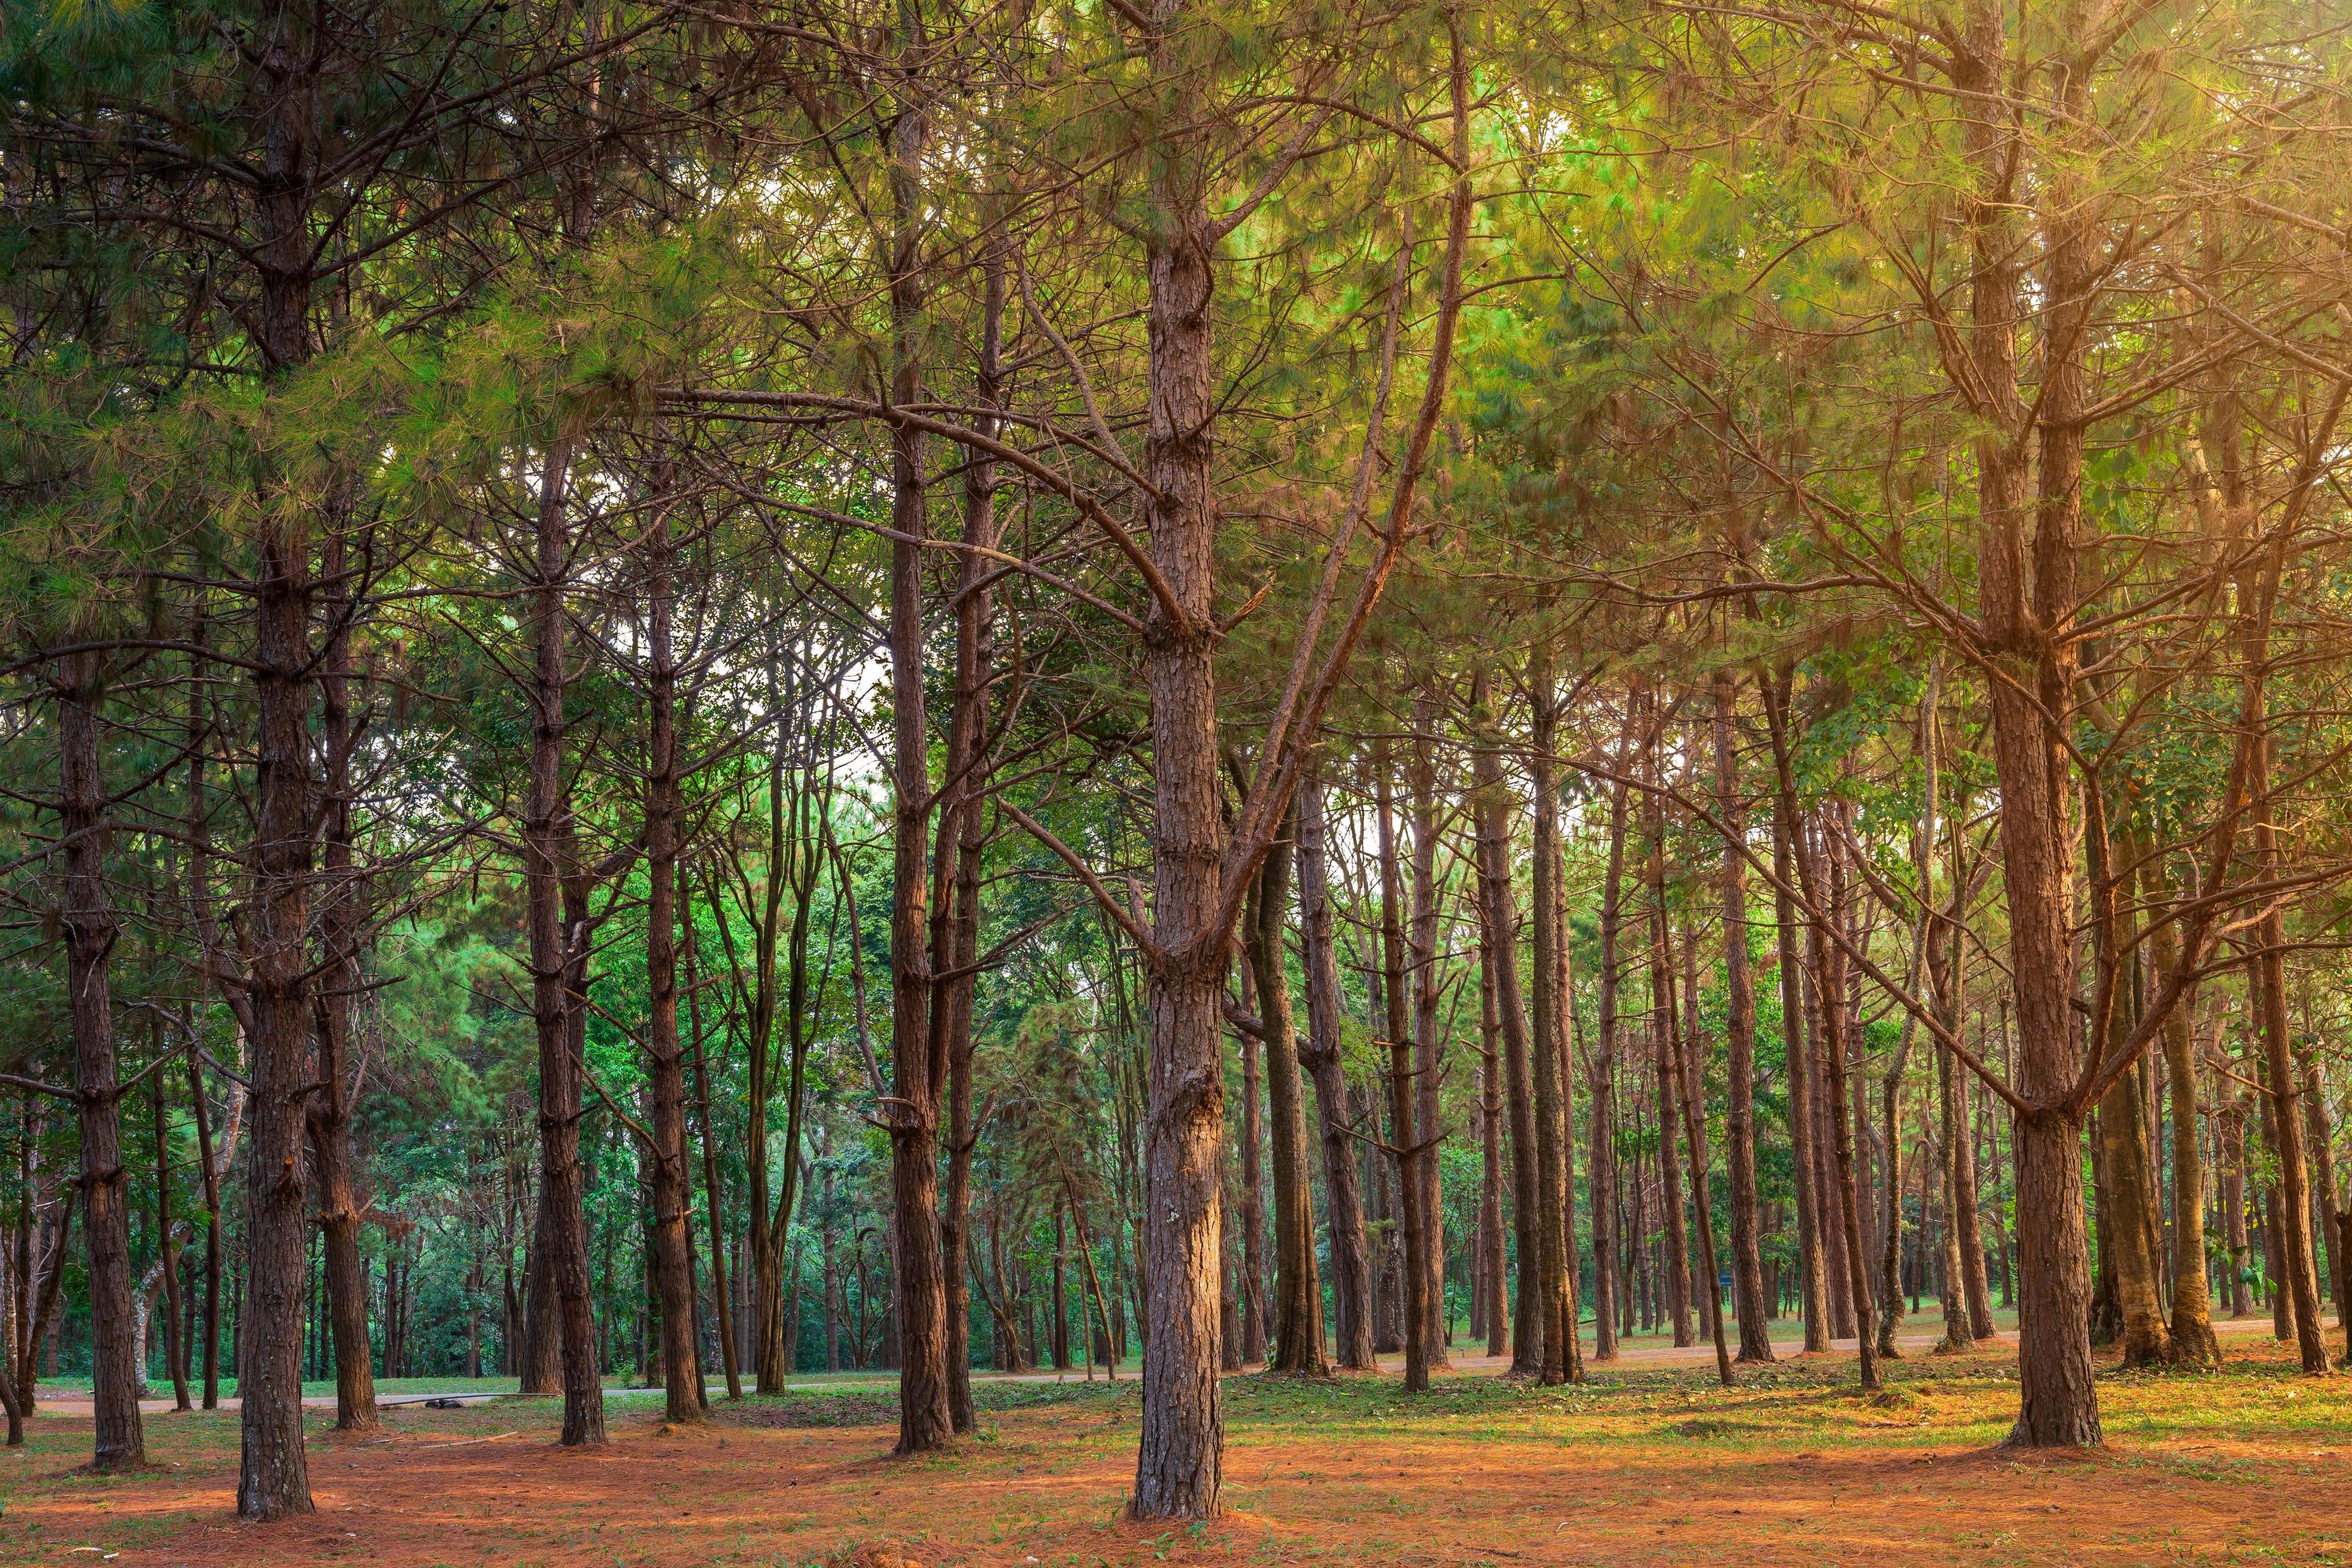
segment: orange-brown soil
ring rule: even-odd
[[[1136,1428],[1132,1390],[985,1415],[982,1435],[948,1455],[893,1460],[876,1400],[756,1405],[691,1430],[664,1431],[653,1412],[615,1407],[610,1447],[589,1454],[552,1447],[552,1404],[513,1401],[457,1412],[399,1412],[373,1441],[312,1432],[313,1516],[258,1526],[231,1518],[235,1416],[150,1416],[151,1473],[103,1481],[73,1471],[89,1441],[84,1419],[44,1415],[35,1445],[0,1456],[0,1563],[254,1568],[299,1563],[593,1568],[845,1563],[861,1552],[939,1565],[1215,1563],[1873,1564],[2352,1563],[2352,1466],[2331,1439],[2352,1416],[2352,1386],[2293,1378],[2267,1348],[2219,1376],[2103,1380],[2113,1446],[2089,1457],[2018,1456],[1992,1446],[2014,1388],[1994,1357],[1910,1361],[1894,1394],[1874,1404],[1842,1387],[1843,1358],[1765,1373],[1727,1395],[1698,1372],[1631,1373],[1573,1392],[1505,1389],[1487,1377],[1455,1378],[1419,1404],[1366,1379],[1317,1390],[1253,1379],[1233,1383],[1223,1519],[1205,1526],[1143,1526],[1119,1519]]]

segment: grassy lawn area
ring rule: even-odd
[[[2103,1376],[2107,1450],[2063,1458],[2000,1450],[2016,1403],[2013,1363],[2001,1353],[1906,1357],[1880,1396],[1861,1397],[1843,1355],[1743,1370],[1738,1389],[1717,1388],[1708,1367],[1602,1369],[1585,1387],[1542,1390],[1477,1373],[1444,1378],[1427,1397],[1406,1398],[1391,1378],[1229,1378],[1223,1520],[1183,1530],[1144,1530],[1119,1518],[1136,1441],[1136,1384],[982,1383],[982,1431],[948,1455],[894,1460],[895,1395],[871,1378],[727,1405],[698,1428],[665,1429],[653,1394],[615,1397],[611,1447],[593,1455],[555,1449],[553,1401],[509,1399],[456,1412],[395,1411],[374,1437],[337,1437],[313,1420],[314,1517],[257,1528],[230,1517],[237,1430],[229,1415],[149,1417],[150,1474],[102,1481],[79,1474],[89,1426],[68,1415],[38,1418],[30,1445],[0,1456],[0,1562],[255,1565],[349,1562],[378,1568],[847,1564],[860,1552],[937,1564],[1354,1563],[1768,1564],[1953,1563],[2029,1565],[2263,1563],[2352,1565],[2352,1471],[2338,1447],[2352,1431],[2352,1378],[2304,1379],[2264,1335],[2231,1343],[2221,1373]]]

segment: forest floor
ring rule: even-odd
[[[230,1517],[238,1431],[228,1412],[150,1418],[150,1472],[104,1480],[83,1474],[88,1418],[61,1411],[37,1417],[30,1444],[0,1455],[0,1563],[238,1568],[346,1563],[378,1568],[684,1568],[688,1564],[832,1565],[886,1557],[936,1568],[1248,1563],[1447,1565],[1980,1563],[2050,1565],[2279,1563],[2352,1565],[2352,1376],[2305,1379],[2267,1334],[2231,1334],[2221,1373],[2102,1375],[2107,1449],[2063,1458],[1999,1449],[2016,1407],[2014,1359],[2004,1350],[1904,1357],[1874,1400],[1853,1391],[1852,1357],[1839,1353],[1741,1370],[1738,1388],[1717,1388],[1711,1366],[1644,1361],[1598,1371],[1586,1387],[1536,1390],[1475,1366],[1408,1400],[1390,1375],[1312,1384],[1248,1374],[1227,1381],[1226,1518],[1174,1531],[1121,1521],[1137,1427],[1136,1384],[982,1382],[982,1433],[949,1454],[903,1461],[884,1457],[896,1430],[892,1391],[867,1384],[724,1405],[695,1429],[665,1429],[656,1399],[615,1396],[609,1447],[585,1455],[554,1448],[555,1401],[510,1399],[449,1412],[401,1406],[374,1438],[338,1438],[316,1420],[310,1447],[316,1515],[259,1527]]]

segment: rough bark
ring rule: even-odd
[[[314,596],[305,534],[289,519],[270,528],[261,543],[256,612],[257,818],[252,849],[247,985],[254,1023],[250,1057],[251,1126],[247,1178],[247,1282],[238,1374],[242,1437],[238,1512],[264,1520],[312,1512],[301,1422],[301,1351],[306,1292],[307,1183],[303,1150],[311,1075],[312,988],[309,940],[313,801],[310,781],[311,609]]]
[[[2018,392],[2019,264],[2015,218],[2016,135],[2007,112],[1995,104],[2007,69],[2004,9],[1994,0],[1970,0],[1956,51],[1955,84],[1963,93],[1963,153],[1978,177],[1967,215],[1971,242],[1969,353],[1991,419],[1977,443],[1979,600],[1985,653],[2003,663],[2009,678],[1988,683],[1993,762],[2002,804],[1998,838],[2009,908],[2017,1037],[2013,1088],[2028,1108],[2014,1120],[2020,1338],[2020,1416],[2010,1441],[2031,1447],[2095,1445],[2102,1439],[2087,1329],[2091,1279],[2082,1204],[2082,1112],[2069,1101],[2081,1068],[2072,1009],[2076,970],[2069,930],[2074,912],[2069,762],[2053,716],[2074,712],[2077,644],[2063,636],[2078,607],[2077,527],[2089,303],[2097,265],[2076,181],[2062,178],[2045,194],[2042,342],[2048,346],[2036,407],[2027,410]],[[2038,424],[2041,496],[2028,545],[2024,430]],[[2081,123],[2088,81],[2061,71],[2059,110]]]
[[[1150,559],[1166,589],[1154,596],[1143,641],[1155,800],[1144,1160],[1145,1191],[1139,1263],[1146,1304],[1142,1417],[1130,1513],[1138,1519],[1210,1518],[1219,1511],[1223,1432],[1217,1304],[1223,1124],[1222,1005],[1229,932],[1223,928],[1224,836],[1214,674],[1216,505],[1211,449],[1217,395],[1213,344],[1215,239],[1208,208],[1208,153],[1195,127],[1204,121],[1205,28],[1180,25],[1180,0],[1153,0],[1146,61],[1177,132],[1161,136],[1151,155],[1145,258],[1150,383],[1143,462]]]

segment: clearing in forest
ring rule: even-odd
[[[347,1562],[374,1568],[683,1568],[688,1564],[803,1565],[908,1558],[926,1568],[1152,1563],[1968,1564],[2352,1563],[2352,1463],[2341,1447],[2352,1419],[2352,1380],[2304,1378],[2284,1349],[2233,1342],[2226,1369],[2214,1374],[2102,1374],[2108,1448],[2065,1458],[1999,1449],[2015,1407],[2014,1361],[2004,1355],[1906,1358],[1877,1398],[1858,1394],[1844,1355],[1748,1370],[1729,1392],[1700,1366],[1599,1372],[1589,1386],[1542,1390],[1477,1373],[1441,1378],[1430,1395],[1408,1399],[1389,1377],[1306,1383],[1252,1375],[1229,1380],[1224,1519],[1179,1530],[1122,1522],[1138,1414],[1136,1384],[982,1384],[982,1433],[949,1453],[902,1461],[885,1458],[897,1419],[891,1390],[866,1387],[718,1405],[707,1428],[666,1430],[656,1400],[615,1404],[611,1447],[590,1456],[554,1448],[555,1402],[511,1399],[454,1412],[400,1411],[375,1440],[340,1439],[313,1421],[315,1516],[261,1526],[233,1519],[226,1506],[238,1438],[232,1415],[182,1415],[152,1423],[150,1472],[100,1479],[77,1470],[89,1448],[85,1417],[44,1415],[29,1447],[0,1457],[0,1562],[253,1568]]]

